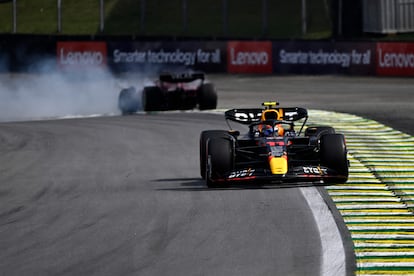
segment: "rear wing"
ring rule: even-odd
[[[225,111],[225,119],[244,124],[248,125],[260,121],[263,109],[255,108],[244,108],[242,109],[233,109]],[[281,120],[288,121],[297,121],[304,118],[308,119],[308,114],[306,109],[298,107],[289,107],[285,108],[275,108],[280,115],[281,113]]]
[[[263,110],[258,108],[251,108],[247,109],[245,108],[243,109],[235,109],[227,110],[225,113],[225,120],[229,120],[243,124],[250,124],[255,122],[259,122],[262,114]]]
[[[192,72],[188,73],[180,73],[176,74],[170,73],[166,73],[160,74],[159,78],[160,82],[178,83],[181,82],[190,82],[199,79],[203,81],[204,81],[205,77],[205,74],[203,73],[195,73]]]

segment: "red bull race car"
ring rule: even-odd
[[[127,114],[134,113],[140,110],[149,111],[182,110],[187,110],[197,108],[201,110],[215,109],[217,106],[217,95],[216,90],[213,84],[206,80],[205,73],[195,72],[177,74],[167,73],[160,74],[158,79],[151,85],[144,87],[142,91],[137,91],[136,87],[131,87],[121,90],[118,99],[118,106],[123,114]]]
[[[335,184],[346,183],[348,176],[349,162],[347,158],[347,151],[344,134],[335,133],[335,128],[328,126],[308,126],[305,130],[308,114],[306,109],[298,107],[279,107],[278,102],[264,102],[262,108],[252,108],[232,109],[225,112],[225,118],[230,130],[207,130],[202,132],[200,136],[200,173],[209,188],[226,187],[233,183],[270,184],[293,182],[299,183],[308,182],[326,184]],[[230,121],[236,122],[248,126],[247,134],[241,136],[240,131],[231,129]],[[299,128],[294,124],[300,122]]]

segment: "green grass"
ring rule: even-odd
[[[66,0],[62,2],[62,30],[64,33],[75,34],[92,34],[96,33],[99,29],[99,1],[92,1]]]
[[[17,19],[16,24],[17,33],[28,34],[56,34],[58,29],[57,20],[57,10],[56,1],[47,0],[25,1],[21,0],[17,2]],[[67,0],[62,2],[62,33],[67,34],[92,34],[96,33],[99,22],[99,1],[85,1]],[[0,32],[5,33],[10,33],[13,31],[12,3],[0,4]]]
[[[223,31],[222,16],[222,0],[209,0],[209,5],[201,5],[194,0],[189,2],[188,11],[188,17],[187,32],[184,33],[189,36],[200,36],[204,37],[209,36],[220,36],[224,35]]]
[[[141,0],[105,0],[105,28],[103,34],[110,35],[186,36],[205,37],[260,38],[284,39],[301,38],[328,38],[331,33],[331,22],[329,14],[328,0],[307,0],[308,9],[308,33],[303,37],[301,27],[301,0],[268,0],[267,15],[268,15],[267,28],[263,28],[261,0],[228,0],[228,9],[227,30],[223,24],[223,0],[187,0],[187,12],[186,25],[183,19],[182,0],[146,0],[146,7],[144,24],[141,24]],[[30,34],[57,34],[57,13],[56,0],[18,0],[17,5],[17,33]],[[93,35],[100,34],[99,24],[100,20],[98,0],[62,0],[62,35]],[[0,33],[12,33],[13,29],[12,20],[12,3],[0,3]]]
[[[140,1],[134,0],[122,0],[122,6],[118,0],[106,0],[105,3],[105,26],[104,33],[111,35],[135,35],[140,33],[140,11]],[[96,33],[100,33],[98,31],[99,26],[97,24],[96,29]]]
[[[12,24],[12,6],[11,2],[9,3],[1,3],[0,6],[0,32],[4,33],[8,33],[12,32],[13,29]]]

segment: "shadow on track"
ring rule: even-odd
[[[226,190],[244,190],[267,189],[284,189],[306,187],[311,187],[330,186],[322,183],[308,183],[304,182],[292,183],[280,183],[272,184],[266,183],[262,184],[252,183],[242,183],[240,184],[234,183],[228,186],[221,188],[208,188],[206,185],[204,180],[200,178],[167,178],[165,179],[160,179],[152,180],[152,182],[167,182],[165,183],[177,182],[182,187],[170,188],[162,188],[156,189],[162,191],[203,191]]]

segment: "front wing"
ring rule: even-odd
[[[306,166],[301,165],[289,169],[286,174],[272,174],[269,169],[257,168],[236,169],[226,173],[221,177],[215,178],[207,175],[210,181],[214,183],[247,183],[270,184],[303,182],[322,183],[327,182],[332,183],[331,179],[339,180],[340,184],[346,182],[348,176],[342,175],[338,173],[334,170],[327,167],[314,165]]]

